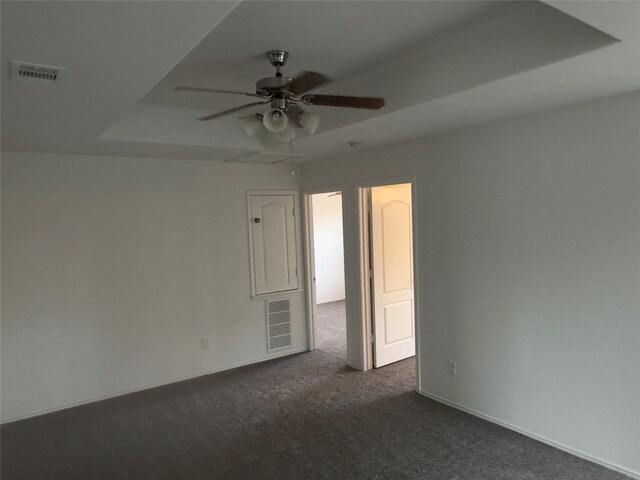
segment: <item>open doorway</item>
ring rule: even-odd
[[[377,368],[416,356],[416,334],[414,284],[412,183],[396,184],[373,186],[361,188],[363,245],[362,249],[363,287],[365,310],[365,323],[367,364],[368,368]]]
[[[342,207],[342,191],[333,191],[308,195],[307,204],[308,229],[309,233],[310,269],[312,281],[311,290],[311,322],[310,349],[325,350],[347,361],[346,340],[345,288]]]

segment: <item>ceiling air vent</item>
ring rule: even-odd
[[[43,85],[51,85],[58,84],[61,79],[61,75],[66,69],[59,67],[40,65],[17,61],[12,61],[12,79],[20,82],[29,83],[35,83]]]
[[[274,164],[289,161],[292,156],[288,153],[281,153],[261,151],[253,152],[229,159],[225,160],[225,163],[233,162],[265,164]],[[296,154],[292,154],[294,162],[307,155]]]

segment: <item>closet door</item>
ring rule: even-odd
[[[250,195],[250,226],[252,241],[252,263],[254,284],[253,293],[257,295],[292,290],[297,290],[298,284],[294,204],[294,194],[289,195]]]

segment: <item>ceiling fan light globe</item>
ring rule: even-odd
[[[304,112],[300,114],[300,115],[298,120],[301,126],[306,130],[309,135],[313,135],[317,129],[319,125],[320,121],[320,115],[308,112]]]
[[[296,132],[293,128],[289,127],[282,131],[274,133],[274,136],[277,141],[284,142],[288,142],[294,139],[295,139],[296,133]]]
[[[251,137],[262,127],[262,121],[256,116],[251,117],[243,119],[244,129],[248,136]]]
[[[276,109],[272,109],[266,113],[263,117],[263,124],[267,130],[273,133],[281,132],[285,130],[288,124],[288,119],[286,115],[282,110]]]

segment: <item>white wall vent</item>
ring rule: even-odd
[[[266,301],[266,308],[268,347],[268,351],[283,349],[291,346],[292,342],[291,337],[291,320],[290,299],[281,299],[279,300],[270,300]]]
[[[66,70],[65,68],[41,65],[34,64],[18,61],[11,61],[12,69],[12,80],[27,83],[31,83],[45,85],[52,85],[60,83],[62,73]]]

